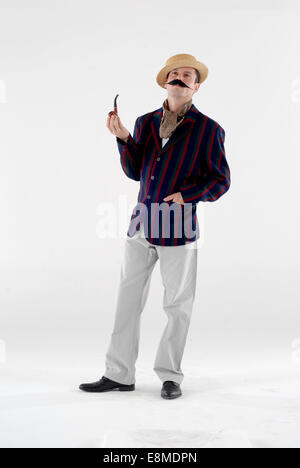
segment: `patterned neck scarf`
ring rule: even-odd
[[[192,105],[192,99],[186,103],[180,108],[178,112],[173,112],[169,110],[168,102],[167,98],[163,103],[163,115],[161,121],[159,130],[159,134],[161,138],[169,138],[184,118],[185,115],[188,111]]]

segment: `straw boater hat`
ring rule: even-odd
[[[197,61],[195,57],[189,54],[177,54],[172,56],[166,61],[166,65],[161,69],[156,78],[158,84],[165,89],[167,89],[163,87],[167,80],[167,74],[175,68],[184,67],[192,67],[198,70],[200,74],[200,84],[207,78],[208,73],[208,69],[204,63]]]

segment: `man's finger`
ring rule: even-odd
[[[115,121],[116,121],[116,126],[118,131],[122,130],[121,129],[121,123],[120,118],[117,114]]]
[[[116,120],[114,117],[115,116],[112,116],[110,124],[112,129],[114,130],[112,131],[117,131]]]
[[[115,116],[114,121],[115,127],[117,132],[120,131],[120,124],[119,117],[117,116]]]
[[[113,129],[111,120],[112,119],[108,120],[107,125],[107,127],[111,133],[113,133]]]

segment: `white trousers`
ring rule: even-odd
[[[105,361],[106,369],[104,375],[110,379],[123,384],[135,384],[135,365],[138,355],[140,332],[140,319],[148,296],[152,272],[157,260],[160,260],[160,269],[164,290],[163,307],[168,319],[167,323],[160,342],[155,359],[154,370],[161,381],[170,380],[181,383],[184,376],[181,367],[181,363],[190,322],[196,287],[197,265],[197,241],[179,246],[161,246],[150,244],[145,238],[142,222],[141,228],[132,238],[128,237],[125,242],[125,255],[122,263],[113,330]]]

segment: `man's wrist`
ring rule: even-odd
[[[118,137],[116,137],[118,143],[119,143],[123,145],[125,145],[127,142],[129,137],[123,138],[125,139]]]

